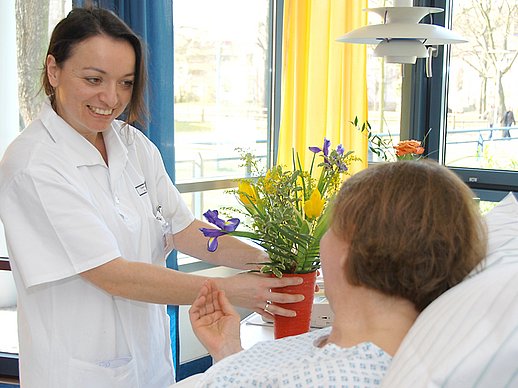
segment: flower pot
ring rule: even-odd
[[[302,302],[284,304],[278,303],[273,304],[295,311],[298,314],[294,317],[274,316],[274,338],[278,339],[289,336],[292,336],[308,332],[310,328],[311,315],[314,298],[316,275],[316,271],[305,274],[283,274],[283,277],[302,277],[304,282],[298,285],[272,289],[272,291],[293,294],[302,294],[306,297]]]

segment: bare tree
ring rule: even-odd
[[[20,116],[24,126],[28,124],[38,113],[43,96],[40,92],[40,76],[44,57],[48,40],[48,26],[49,0],[16,0],[16,16],[17,24],[16,28],[17,36],[18,87]]]
[[[471,0],[463,9],[456,13],[454,25],[459,32],[470,38],[470,44],[458,45],[459,56],[469,66],[478,72],[482,80],[482,89],[480,99],[480,114],[487,109],[487,83],[489,79],[494,79],[498,100],[498,110],[501,117],[506,110],[505,91],[502,81],[504,75],[510,70],[518,55],[518,51],[509,51],[509,40],[518,26],[518,2],[514,0]]]

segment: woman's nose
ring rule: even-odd
[[[107,83],[104,88],[100,95],[101,99],[101,101],[107,104],[110,108],[114,108],[117,104],[119,99],[118,96],[117,84],[115,83]]]

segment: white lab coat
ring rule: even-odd
[[[8,248],[18,293],[18,325],[20,348],[20,377],[23,388],[87,387],[92,388],[166,387],[175,381],[170,346],[169,321],[165,306],[134,301],[112,296],[85,280],[78,274],[119,257],[135,261],[164,265],[163,222],[157,219],[156,209],[161,205],[163,217],[170,223],[170,232],[175,233],[187,227],[194,219],[167,175],[157,148],[136,129],[116,120],[104,135],[109,164],[108,168],[99,153],[88,141],[59,117],[46,102],[39,118],[26,128],[8,148],[0,165],[0,216],[4,224]]]

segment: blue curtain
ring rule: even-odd
[[[148,109],[150,113],[150,120],[141,129],[159,148],[163,157],[166,169],[173,181],[175,177],[174,172],[174,99],[173,76],[174,67],[173,42],[173,21],[172,0],[73,0],[73,7],[81,7],[88,3],[99,7],[112,10],[122,19],[142,38],[146,45],[149,80],[149,89],[147,95]],[[176,368],[178,371],[179,360],[178,306],[168,306],[171,323],[171,336],[173,356]],[[176,252],[172,252],[167,259],[168,267],[178,270]]]

